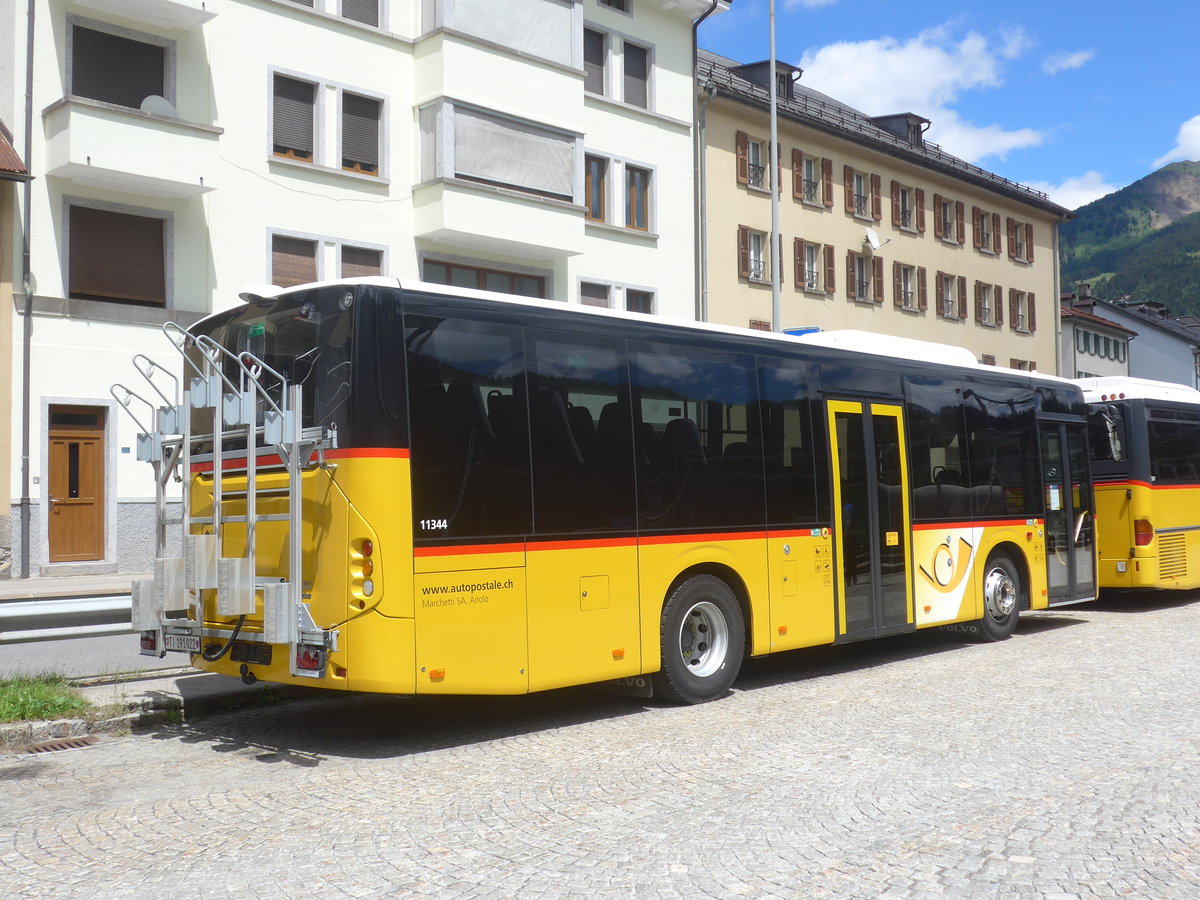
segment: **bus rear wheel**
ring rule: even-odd
[[[713,575],[701,574],[687,579],[676,587],[664,606],[660,622],[660,633],[662,669],[652,676],[655,695],[671,702],[693,704],[709,701],[725,694],[737,676],[745,650],[744,620],[740,606],[733,592],[725,582]]]
[[[984,614],[978,623],[980,639],[993,642],[1007,639],[1014,633],[1022,603],[1022,580],[1015,564],[1004,555],[996,555],[989,560],[984,570],[983,585],[983,598]]]

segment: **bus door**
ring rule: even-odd
[[[1040,426],[1041,452],[1045,490],[1046,554],[1048,573],[1048,602],[1050,606],[1094,599],[1096,595],[1093,492],[1084,425],[1043,421]]]
[[[834,528],[838,562],[836,572],[838,587],[838,639],[853,640],[910,630],[914,627],[911,597],[911,542],[908,473],[902,406],[895,404],[833,400],[828,401],[829,434],[834,488]]]

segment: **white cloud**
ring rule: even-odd
[[[1022,28],[1018,26],[1010,28],[1001,29],[1000,36],[1002,42],[1000,52],[1003,58],[1010,60],[1015,59],[1032,46],[1033,42]]]
[[[1094,50],[1083,50],[1070,53],[1062,52],[1054,54],[1044,60],[1042,64],[1043,71],[1050,75],[1055,75],[1063,71],[1081,68],[1094,57]]]
[[[1175,146],[1167,153],[1152,162],[1153,168],[1157,169],[1169,162],[1183,160],[1200,160],[1200,115],[1196,115],[1182,124],[1179,130]]]
[[[1041,144],[1045,134],[1030,128],[1007,130],[999,125],[977,125],[962,118],[952,107],[963,92],[999,87],[1002,83],[1002,61],[1022,52],[1029,42],[1023,31],[1010,30],[992,41],[974,30],[959,38],[944,26],[923,31],[904,42],[891,37],[859,42],[839,42],[806,53],[800,62],[804,84],[872,115],[912,112],[930,119],[933,123],[927,136],[952,153],[974,163],[991,156],[1002,159],[1009,150]]]
[[[1028,186],[1045,192],[1052,201],[1068,209],[1075,209],[1117,190],[1120,186],[1106,182],[1100,172],[1092,170],[1082,175],[1065,179],[1057,185],[1046,182],[1031,182]]]

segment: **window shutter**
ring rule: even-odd
[[[915,191],[915,205],[916,203],[915,217],[916,227],[918,232],[923,234],[925,231],[925,193],[923,189],[917,188]]]
[[[884,272],[883,259],[877,255],[874,259],[874,288],[873,301],[881,304],[884,300]]]
[[[973,206],[972,211],[973,241],[973,246],[977,249],[982,247],[982,229],[981,220],[982,212],[979,207]]]
[[[311,159],[313,154],[315,85],[276,74],[274,81],[273,118],[273,139],[277,153],[280,149],[294,151]]]
[[[992,235],[993,245],[992,249],[994,253],[999,254],[1001,247],[1001,241],[1000,226],[1001,222],[999,213],[992,213]]]
[[[644,48],[625,41],[623,48],[624,64],[624,101],[629,104],[643,108],[648,108],[648,62],[649,52]]]
[[[275,235],[272,240],[272,282],[281,287],[285,287],[317,281],[316,249],[317,245],[316,241]]]
[[[1000,285],[993,285],[994,303],[993,302],[994,311],[994,324],[1001,327],[1004,323],[1004,314],[1003,293]]]
[[[1010,327],[1017,330],[1018,316],[1019,311],[1017,305],[1016,293],[1014,289],[1009,289],[1008,302],[1010,322]]]
[[[891,189],[892,223],[896,227],[900,226],[900,185],[893,178],[890,185]]]
[[[958,288],[958,317],[964,321],[967,317],[967,280],[965,276],[958,276],[957,282]]]
[[[737,235],[738,271],[740,277],[749,277],[750,271],[749,246],[749,228],[746,226],[739,225]]]
[[[775,184],[778,195],[782,196],[782,156],[781,145],[776,143],[776,163]]]
[[[341,249],[341,277],[346,278],[382,275],[382,251],[344,245]]]
[[[945,318],[944,300],[945,292],[945,272],[937,271],[935,275],[935,301],[936,313],[939,318]]]
[[[355,164],[367,171],[377,173],[379,169],[379,125],[381,106],[380,101],[344,92],[342,98],[342,166],[348,168]]]
[[[782,286],[783,280],[783,271],[782,267],[784,258],[784,241],[782,231],[776,235],[776,251],[773,255],[774,257],[771,261],[771,271],[773,279],[775,267],[778,267],[779,277],[779,282]]]
[[[854,170],[850,165],[844,165],[844,190],[845,212],[853,214],[855,209],[854,196]]]
[[[165,94],[165,52],[164,47],[77,26],[72,29],[72,94],[137,109],[147,96]]]
[[[584,53],[585,91],[601,95],[605,94],[605,34],[589,29],[584,29]]]
[[[747,133],[742,131],[737,131],[735,142],[737,183],[742,184],[749,184],[748,137]]]
[[[1028,322],[1028,329],[1031,334],[1036,331],[1036,295],[1031,292],[1027,294]]]
[[[793,199],[798,200],[803,200],[803,155],[798,148],[793,148],[792,153],[792,172],[793,178],[792,191]]]
[[[901,274],[901,264],[897,261],[893,261],[893,268],[894,306],[898,308],[903,306]]]
[[[1012,217],[1007,217],[1006,220],[1008,251],[1008,256],[1011,260],[1016,258],[1016,234],[1017,224]]]
[[[379,17],[378,12],[379,0],[341,0],[341,13],[342,17],[373,26],[379,26]]]
[[[961,201],[955,201],[956,225],[956,231],[955,240],[960,244],[965,243],[965,204]]]
[[[974,285],[974,294],[975,318],[977,322],[984,322],[984,312],[982,292],[983,286],[981,282],[976,281]]]
[[[871,213],[873,220],[877,222],[881,221],[882,213],[881,188],[881,177],[877,174],[872,174],[870,178],[871,190]]]
[[[834,204],[832,181],[832,160],[824,157],[821,161],[822,187],[822,197],[824,206],[831,209]]]
[[[1026,260],[1031,263],[1034,261],[1033,225],[1028,223],[1025,226],[1025,242]]]
[[[69,242],[68,285],[69,295],[78,297],[134,301],[147,304],[166,305],[165,242],[164,219],[115,212],[72,205],[69,210],[68,238]]]
[[[836,267],[835,252],[833,245],[825,245],[824,250],[825,278],[823,288],[826,293],[832,294],[835,290],[835,271]]]
[[[917,267],[918,296],[918,308],[922,311],[927,310],[927,288],[926,267]]]
[[[934,237],[941,239],[944,235],[942,225],[943,221],[942,212],[942,200],[941,196],[935,193],[933,199],[934,225]]]
[[[852,250],[847,250],[847,297],[852,300],[857,298],[856,260],[857,254]]]
[[[804,258],[805,258],[805,242],[797,236],[794,240],[794,271],[795,287],[799,289],[803,289],[805,285]]]

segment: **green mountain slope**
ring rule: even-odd
[[[1200,162],[1179,162],[1167,166],[1122,189],[1077,209],[1077,218],[1060,227],[1062,285],[1068,290],[1081,281],[1090,282],[1096,296],[1117,297],[1130,294],[1139,299],[1168,303],[1175,315],[1200,311],[1200,189]]]

